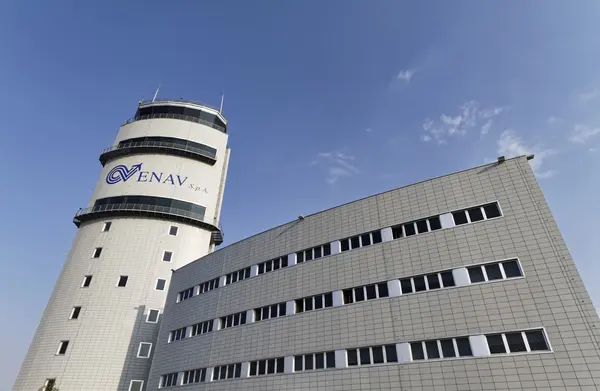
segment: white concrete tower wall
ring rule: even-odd
[[[106,390],[141,391],[145,388],[172,271],[208,253],[223,240],[218,223],[229,156],[225,120],[216,110],[195,103],[174,101],[158,101],[150,103],[141,103],[135,117],[120,128],[114,144],[101,154],[102,172],[88,207],[80,210],[74,220],[79,229],[15,383],[13,391],[42,390],[48,379],[54,379],[54,385],[62,391],[75,390]],[[68,341],[63,355],[60,351],[61,341]],[[158,319],[154,321],[154,310],[158,310]],[[87,275],[92,277],[88,284],[84,284]]]

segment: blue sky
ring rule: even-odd
[[[596,237],[600,208],[597,196],[600,189],[600,53],[597,49],[599,2],[593,1],[564,2],[556,0],[484,2],[467,1],[258,1],[166,2],[153,1],[57,2],[53,5],[24,1],[0,3],[0,106],[2,115],[0,161],[2,167],[0,241],[3,281],[0,285],[0,334],[5,336],[3,350],[13,354],[0,356],[0,377],[12,384],[76,232],[71,220],[76,209],[86,205],[100,173],[99,152],[111,144],[121,124],[134,113],[138,99],[150,98],[161,83],[160,96],[201,100],[217,106],[221,92],[225,93],[224,113],[228,118],[232,154],[223,210],[223,223],[227,244],[306,214],[389,189],[483,163],[500,155],[537,154],[532,164],[595,304],[600,305],[599,264],[600,242]]]

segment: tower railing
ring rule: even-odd
[[[151,114],[135,116],[127,120],[125,124],[129,124],[139,120],[156,119],[178,119],[197,123],[211,127],[224,133],[226,133],[226,128],[206,120],[199,118],[180,114],[168,113],[154,113],[156,114]]]
[[[212,165],[216,163],[216,154],[206,150],[192,146],[160,141],[139,141],[137,142],[126,142],[104,149],[100,156],[100,162],[104,165],[109,160],[114,157],[120,156],[132,150],[139,150],[156,148],[172,150],[182,152],[187,155],[192,154],[202,158],[199,159]]]

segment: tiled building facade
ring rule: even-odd
[[[370,197],[302,218],[223,248],[173,272],[146,389],[201,390],[411,390],[595,390],[600,388],[600,321],[525,156],[436,178]]]

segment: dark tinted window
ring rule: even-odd
[[[351,246],[352,249],[355,249],[360,247],[359,237],[357,236],[350,238]]]
[[[358,365],[358,360],[357,353],[356,349],[351,349],[347,351],[348,359],[348,365],[350,366],[354,366]]]
[[[322,257],[322,248],[320,247],[315,247],[314,250],[314,258],[316,259]]]
[[[341,250],[342,252],[347,251],[350,249],[349,244],[349,239],[345,239],[340,241],[341,245]]]
[[[464,356],[472,356],[472,353],[469,340],[467,337],[463,337],[465,338],[456,338],[459,356],[463,357]]]
[[[389,296],[388,286],[386,282],[382,282],[384,283],[380,283],[377,285],[378,291],[378,293],[380,298]]]
[[[497,204],[494,203],[483,206],[486,216],[488,219],[501,216],[501,214]]]
[[[343,290],[344,305],[345,304],[353,303],[354,302],[353,297],[352,289],[345,289],[347,290]]]
[[[118,283],[118,287],[125,287],[127,283],[128,277],[129,276],[120,276]]]
[[[411,349],[411,351],[413,360],[423,360],[424,358],[424,354],[421,342],[410,343]]]
[[[297,263],[301,263],[304,262],[304,254],[303,252],[299,252],[295,255],[297,255]]]
[[[382,241],[381,231],[373,231],[372,234],[372,240],[374,244],[379,243],[383,242]]]
[[[305,261],[309,261],[313,259],[313,256],[312,249],[310,249],[305,251]]]
[[[294,367],[295,371],[302,371],[303,369],[303,356],[301,355],[297,356],[295,356],[294,361]]]
[[[456,212],[453,212],[452,214],[454,219],[455,225],[459,225],[466,224],[469,222],[467,220],[465,211],[460,211]]]
[[[262,375],[266,373],[266,360],[260,360],[258,363],[258,374],[261,375]]]
[[[411,293],[413,292],[412,287],[411,280],[410,278],[400,279],[402,293],[404,294]]]
[[[502,273],[501,273],[499,264],[488,264],[490,265],[485,265],[486,273],[489,281],[490,280],[495,280],[502,279]]]
[[[482,271],[480,266],[475,266],[477,267],[470,267],[467,269],[472,283],[481,282],[485,281],[485,279]]]
[[[275,359],[270,359],[268,360],[267,361],[267,372],[268,374],[272,374],[275,373]]]
[[[417,229],[418,233],[425,233],[429,231],[426,220],[421,220],[416,222]]]
[[[320,369],[324,368],[324,354],[322,353],[317,353],[315,356],[315,369]]]
[[[323,256],[329,256],[331,253],[331,244],[328,243],[323,246]],[[287,260],[286,263],[287,265]]]
[[[384,347],[378,346],[372,348],[373,358],[373,363],[377,364],[380,363],[384,363],[383,348]]]
[[[81,309],[81,308],[79,305],[78,307],[74,307],[72,311],[71,319],[77,319],[80,313]]]
[[[534,330],[525,332],[530,348],[533,351],[545,350],[549,350],[548,346],[543,333],[541,330]]]
[[[323,308],[323,297],[320,295],[314,297],[314,307],[315,309],[319,309]]]
[[[432,275],[427,275],[427,280],[429,288],[430,289],[438,289],[441,287],[439,281],[438,275],[436,274],[430,274]]]
[[[473,222],[480,221],[484,219],[483,214],[480,207],[476,207],[476,208],[469,209],[468,211],[471,222]]]
[[[306,311],[310,311],[313,310],[313,302],[312,297],[305,299],[305,309]]]
[[[363,365],[367,365],[371,363],[370,354],[370,349],[368,348],[361,348],[359,349],[360,359],[360,364]]]
[[[510,352],[514,353],[516,352],[520,352],[527,351],[522,335],[519,331],[515,333],[507,333],[505,334]]]
[[[104,205],[119,205],[114,208],[121,209],[129,209],[134,210],[132,204],[144,205],[150,207],[162,207],[175,209],[181,213],[193,213],[197,219],[204,219],[205,207],[187,202],[168,198],[149,196],[129,195],[131,196],[119,196],[102,198],[95,201],[93,209],[95,211],[102,210]]]
[[[311,355],[305,355],[305,369],[308,370],[312,370],[313,368],[313,356]]]
[[[499,333],[494,335],[488,335],[486,336],[490,351],[493,354],[502,353],[506,353],[506,352],[502,337]]]
[[[387,345],[385,346],[386,352],[387,362],[398,362],[396,347],[395,345]]]
[[[433,359],[440,358],[439,349],[438,351],[437,341],[427,341],[425,342],[427,353],[428,359]]]
[[[522,274],[518,263],[515,259],[511,261],[504,262],[502,263],[504,270],[505,274],[507,278],[522,276]]]
[[[69,341],[61,341],[59,348],[58,354],[62,355],[66,353],[68,347]]]
[[[441,273],[442,281],[444,287],[448,287],[455,286],[455,284],[453,276],[452,271],[446,271]]]
[[[369,285],[366,287],[367,299],[369,300],[377,298],[376,289],[375,285]]]
[[[335,368],[335,352],[331,351],[326,353],[326,364],[327,368]]]
[[[415,277],[413,278],[415,289],[416,292],[423,291],[427,290],[426,289],[424,276],[418,276],[420,277]]]
[[[152,106],[140,108],[136,113],[135,118],[140,119],[147,117],[158,116],[162,115],[167,116],[186,116],[184,117],[199,119],[218,126],[226,130],[226,126],[216,115],[200,110],[186,107],[176,106],[162,105],[160,106]]]
[[[361,235],[361,240],[362,246],[366,246],[371,245],[371,238],[369,233]]]
[[[416,234],[415,228],[413,223],[408,223],[410,224],[405,224],[404,227],[405,235],[407,236],[411,236]]]
[[[430,228],[433,232],[433,230],[438,230],[442,228],[440,218],[437,216],[429,219],[429,222]]]
[[[440,341],[441,343],[442,353],[444,358],[452,357],[456,356],[452,339],[446,339]]]
[[[199,143],[182,139],[158,136],[149,136],[145,137],[140,137],[123,140],[119,142],[119,147],[126,147],[129,145],[158,145],[171,146],[201,153],[215,159],[217,150],[209,146]]]
[[[403,235],[402,226],[392,227],[393,238],[396,239],[403,237]]]
[[[365,297],[363,287],[359,287],[354,289],[355,301],[357,302],[364,301],[365,299]]]
[[[333,306],[333,302],[332,293],[328,293],[326,294],[325,295],[325,307],[329,307]]]

